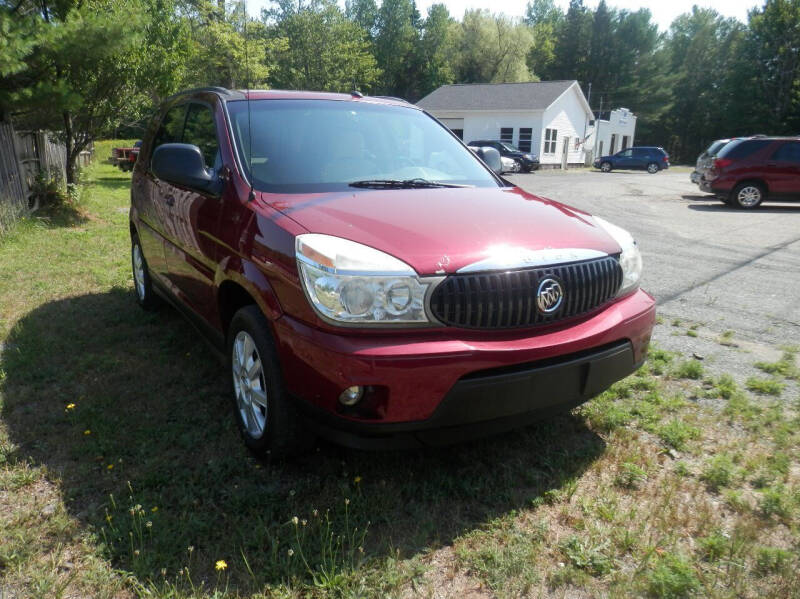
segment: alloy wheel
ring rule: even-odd
[[[752,185],[748,185],[739,190],[737,196],[737,200],[740,205],[747,208],[756,206],[761,200],[761,190],[757,187]]]
[[[232,373],[237,405],[242,425],[250,437],[257,439],[262,437],[266,429],[267,424],[268,410],[265,374],[259,352],[251,335],[245,331],[239,331],[236,336],[232,348]]]
[[[145,276],[145,271],[144,260],[139,242],[133,244],[132,250],[133,254],[133,269],[134,281],[137,295],[141,301],[144,301],[146,297]]]

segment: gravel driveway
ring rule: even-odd
[[[656,328],[656,341],[660,346],[687,354],[697,353],[719,368],[730,370],[749,366],[740,376],[759,373],[749,368],[755,360],[779,356],[776,348],[782,345],[800,345],[800,203],[791,204],[769,203],[753,211],[743,211],[730,208],[698,190],[689,180],[689,171],[682,169],[650,175],[643,172],[614,172],[606,174],[582,169],[566,172],[548,171],[510,176],[509,180],[532,193],[563,202],[603,217],[630,230],[638,240],[644,256],[643,287],[656,297],[662,325]],[[726,331],[733,331],[733,345],[720,345],[720,336]]]

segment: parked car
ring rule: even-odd
[[[227,364],[231,376],[233,412],[246,445],[255,452],[292,453],[318,435],[355,447],[417,447],[504,431],[574,407],[636,370],[644,360],[655,318],[654,299],[638,287],[643,263],[631,234],[603,220],[551,200],[539,198],[504,182],[436,120],[405,101],[340,94],[275,91],[242,92],[211,88],[178,94],[167,101],[149,127],[132,179],[130,234],[135,297],[141,306],[151,310],[164,297],[196,324]]]
[[[707,170],[711,168],[713,160],[721,149],[735,138],[730,138],[726,139],[721,139],[713,141],[697,158],[695,170],[690,175],[690,179],[692,183],[699,184]]]
[[[467,147],[480,156],[482,156],[481,152],[485,152],[489,151],[497,153],[501,165],[499,169],[494,169],[497,174],[501,174],[517,172],[521,172],[521,164],[514,159],[500,155],[498,151],[492,146],[482,146],[471,143]],[[491,163],[487,162],[487,163],[491,168]]]
[[[478,140],[469,142],[469,146],[483,146],[492,147],[499,151],[502,157],[510,158],[519,163],[521,172],[530,172],[539,168],[540,164],[539,160],[536,156],[529,152],[523,152],[509,142],[494,140]]]
[[[604,172],[609,172],[615,169],[628,169],[645,170],[652,174],[669,168],[669,157],[662,147],[646,146],[640,146],[636,147],[631,147],[620,151],[613,155],[600,157],[594,161],[594,167],[599,169]]]
[[[109,158],[109,162],[124,171],[132,171],[138,156],[142,142],[137,140],[132,147],[122,147],[112,148],[112,152]]]
[[[714,194],[726,203],[739,208],[750,209],[757,207],[766,199],[790,201],[800,201],[800,138],[768,137],[756,137],[736,140],[727,145],[717,154],[712,167],[705,175],[700,185],[701,190]]]

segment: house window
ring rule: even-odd
[[[574,151],[578,151],[580,148],[580,138],[578,137],[577,136],[574,140]]]
[[[612,134],[610,144],[610,154],[614,154],[615,153],[616,145],[616,134]]]
[[[557,131],[556,129],[545,129],[545,133],[544,154],[556,154]]]
[[[519,147],[520,151],[525,152],[530,152],[531,148],[532,128],[520,128],[519,139]]]
[[[500,133],[500,140],[505,143],[512,144],[513,142],[513,128],[501,128]]]
[[[627,148],[629,144],[629,136],[623,136],[622,140],[622,144],[621,149],[623,149],[623,150]]]
[[[463,129],[452,129],[451,131],[460,139],[463,141]]]

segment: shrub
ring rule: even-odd
[[[690,563],[681,556],[672,554],[663,554],[647,576],[647,588],[650,594],[656,597],[666,599],[676,599],[685,597],[698,588],[700,583],[694,570]]]

